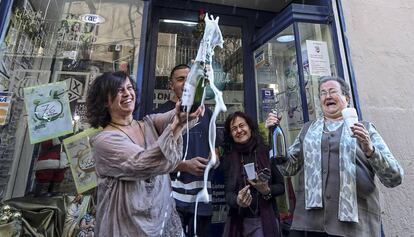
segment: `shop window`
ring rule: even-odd
[[[300,38],[300,42],[302,54],[303,72],[304,77],[306,94],[309,117],[310,120],[314,120],[322,116],[319,99],[318,86],[319,79],[323,76],[338,76],[337,67],[335,60],[333,49],[333,45],[331,33],[329,25],[324,24],[302,23],[298,23]],[[309,57],[314,57],[311,61],[319,60],[319,62],[314,62],[312,67],[309,63]],[[316,59],[315,55],[320,55],[320,59]]]
[[[255,68],[257,91],[258,118],[262,129],[264,129],[264,121],[268,113],[275,109],[284,118],[281,120],[282,128],[285,132],[287,143],[291,144],[304,123],[300,91],[298,69],[293,26],[291,25],[278,34],[254,52]]]
[[[106,1],[71,1],[59,0],[55,1],[15,0],[13,6],[11,15],[4,42],[1,42],[0,53],[0,92],[11,97],[7,118],[0,125],[0,156],[6,170],[0,170],[0,190],[9,190],[0,194],[0,198],[23,195],[26,189],[26,181],[17,181],[21,179],[29,180],[27,191],[32,192],[35,186],[31,182],[35,177],[34,172],[30,172],[30,167],[34,166],[40,154],[45,154],[46,146],[31,145],[29,139],[25,139],[28,120],[24,105],[25,100],[23,88],[61,81],[66,82],[75,134],[88,128],[85,115],[86,110],[85,101],[89,86],[97,76],[106,71],[124,71],[133,77],[137,74],[139,48],[141,35],[142,17],[144,9],[144,2],[133,0],[118,1],[114,0]],[[76,191],[71,179],[71,172],[67,171],[62,185],[54,186],[51,190],[46,188],[41,191],[64,192]],[[12,191],[7,186],[11,183],[21,183]],[[22,161],[16,163],[12,164],[15,159]],[[33,173],[33,177],[27,176]]]
[[[305,121],[306,115],[311,121],[322,116],[320,106],[318,88],[319,79],[324,76],[338,76],[338,71],[333,49],[332,37],[329,25],[324,24],[306,23],[294,23],[283,29],[268,41],[258,47],[254,54],[257,101],[257,109],[258,113],[259,127],[266,141],[268,136],[268,130],[264,127],[264,122],[269,112],[273,111],[278,113],[282,118],[280,126],[284,132],[286,143],[289,148],[299,133]],[[282,220],[291,220],[292,217],[289,212],[293,207],[289,201],[293,196],[289,193],[289,198],[281,197],[278,198],[278,205]],[[297,187],[297,180],[295,177],[291,180],[286,178],[286,183],[293,187]],[[298,27],[299,37],[295,38],[294,27]],[[304,87],[301,87],[301,79],[304,83]],[[299,57],[301,60],[301,64],[297,62]],[[304,107],[302,102],[307,102]],[[299,77],[303,74],[303,78]],[[305,109],[307,106],[307,114]]]
[[[324,76],[337,76],[338,72],[333,50],[333,46],[331,33],[329,25],[324,24],[304,23],[298,23],[299,38],[295,40],[293,24],[287,27],[257,49],[254,53],[257,96],[258,116],[260,122],[264,121],[268,113],[273,109],[277,110],[283,118],[281,125],[286,132],[285,134],[289,145],[297,135],[305,121],[302,103],[304,95],[306,100],[309,120],[313,120],[321,116],[321,111],[319,102],[318,85],[319,79]],[[304,93],[300,87],[300,74],[298,70],[302,70],[303,74],[304,88]],[[300,68],[297,61],[298,54],[301,57],[302,67]],[[300,47],[300,52],[297,51],[296,46],[298,40]]]

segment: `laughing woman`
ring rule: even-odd
[[[186,114],[180,113],[178,101],[175,109],[163,114],[147,116],[141,121],[134,120],[132,114],[136,107],[136,97],[134,83],[127,75],[121,72],[106,73],[95,79],[89,91],[87,99],[87,115],[90,125],[95,128],[102,127],[103,131],[94,137],[91,141],[98,179],[98,197],[95,234],[100,237],[121,236],[182,236],[182,231],[180,220],[175,210],[174,201],[170,196],[171,190],[170,179],[168,173],[174,170],[179,163],[182,156],[182,129],[186,120]],[[202,113],[201,108],[189,116],[192,120]]]
[[[249,117],[244,112],[235,112],[227,117],[224,130],[225,146],[226,155],[223,162],[222,169],[226,175],[225,179],[226,201],[230,208],[228,219],[224,236],[233,237],[280,237],[279,218],[275,198],[273,197],[284,194],[284,183],[283,178],[274,164],[269,161],[268,150],[263,143],[257,127]],[[258,177],[253,180],[248,180],[247,175],[244,169],[244,165],[249,163],[253,164]]]
[[[288,150],[288,156],[280,162],[280,167],[283,174],[289,176],[298,174],[299,182],[296,191],[296,203],[290,237],[326,237],[330,236],[359,237],[380,237],[381,223],[380,215],[379,191],[375,182],[375,175],[387,187],[395,187],[402,183],[403,170],[374,126],[366,121],[356,122],[349,131],[340,112],[348,107],[350,99],[350,88],[345,80],[335,77],[324,77],[319,82],[319,94],[323,118],[304,124],[302,130]],[[270,114],[265,123],[267,127],[272,126],[279,123],[279,119],[274,114]]]

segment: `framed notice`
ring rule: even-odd
[[[28,116],[28,128],[31,145],[37,143],[57,137],[65,135],[73,132],[72,124],[72,120],[66,86],[66,82],[60,82],[56,83],[53,83],[31,87],[24,88],[24,93],[26,109]]]
[[[330,62],[328,50],[327,43],[323,41],[318,41],[306,40],[307,53],[309,65],[309,69],[310,75],[315,76],[331,76]]]
[[[97,178],[95,170],[95,161],[93,158],[91,151],[91,147],[89,141],[90,137],[101,131],[100,129],[94,129],[90,128],[80,133],[70,137],[63,140],[63,142],[70,166],[76,187],[77,193],[82,193],[93,188],[97,186]]]

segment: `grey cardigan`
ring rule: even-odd
[[[342,222],[338,220],[339,184],[340,184],[339,169],[339,149],[342,130],[342,126],[335,131],[323,134],[322,139],[321,146],[322,168],[323,208],[307,210],[305,208],[304,175],[303,168],[303,140],[312,122],[308,122],[304,126],[295,141],[289,149],[288,157],[285,163],[279,166],[283,174],[288,176],[298,174],[298,185],[295,191],[296,195],[296,204],[292,226],[291,228],[295,230],[306,231],[325,232],[331,235],[355,237],[376,237],[380,236],[380,213],[379,192],[374,180],[375,174],[386,187],[394,187],[400,184],[402,180],[403,171],[401,167],[395,159],[373,125],[367,122],[363,122],[370,134],[371,139],[375,147],[375,153],[368,159],[358,144],[356,153],[357,177],[357,188],[359,223]]]

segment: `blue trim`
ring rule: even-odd
[[[329,6],[331,10],[332,14],[330,21],[331,35],[332,37],[334,54],[336,62],[337,69],[338,75],[339,77],[344,78],[344,71],[343,66],[341,61],[342,61],[339,44],[338,33],[338,29],[336,28],[336,24],[334,23],[334,19],[332,6],[332,2],[331,1]]]
[[[243,24],[242,28],[242,32],[243,62],[243,77],[244,97],[243,99],[245,112],[255,121],[258,121],[257,114],[256,86],[255,73],[254,60],[253,53],[254,53],[251,47],[252,40],[254,32],[254,26],[252,21],[248,21]]]
[[[156,9],[152,6],[151,11],[152,13],[150,17],[151,21],[148,27],[150,30],[147,36],[148,38],[148,44],[147,46],[148,50],[145,59],[145,76],[143,81],[143,85],[142,96],[143,100],[141,104],[141,111],[140,116],[141,118],[146,115],[152,112],[153,98],[153,94],[155,86],[155,79],[156,53],[158,37],[158,23],[160,18]]]
[[[159,1],[155,0],[153,6],[153,16],[151,17],[149,37],[149,52],[146,56],[147,62],[144,69],[146,72],[142,84],[142,98],[144,98],[141,104],[140,116],[151,113],[153,104],[153,93],[155,86],[155,81],[151,78],[155,78],[156,51],[158,31],[158,21],[163,18],[192,21],[198,21],[198,11],[201,7],[207,12],[211,13],[215,16],[220,16],[220,24],[230,26],[240,27],[242,31],[244,82],[244,100],[245,111],[252,115],[252,119],[256,119],[257,113],[254,112],[257,110],[255,102],[251,96],[255,94],[254,66],[251,46],[254,30],[258,25],[257,17],[258,17],[257,11],[253,11],[225,6],[193,2],[190,4],[186,1]],[[275,14],[263,13],[269,20]]]
[[[147,38],[148,34],[148,28],[149,30],[148,24],[150,15],[151,3],[148,1],[144,1],[144,7],[142,19],[141,36],[141,40],[139,50],[138,61],[138,65],[136,79],[136,90],[137,100],[139,99],[140,106],[144,100],[143,92],[144,78],[146,78],[144,72],[145,72],[146,56],[148,54],[147,49],[147,44],[149,43]],[[143,107],[139,106],[137,111],[134,115],[134,119],[139,119],[143,117],[141,111]]]
[[[4,37],[5,31],[6,31],[9,19],[9,15],[11,11],[13,3],[13,0],[1,0],[0,5],[0,41],[2,44]]]
[[[317,6],[297,4],[291,4],[277,16],[274,18],[258,31],[256,34],[252,48],[255,50],[265,43],[277,34],[290,25],[294,22],[324,23],[328,23],[331,18],[331,12],[328,7],[322,6]]]
[[[342,30],[342,35],[344,44],[345,56],[347,60],[347,65],[349,70],[349,74],[351,90],[352,95],[354,102],[355,107],[357,111],[359,118],[359,120],[363,120],[362,112],[360,107],[359,98],[357,87],[356,78],[351,58],[351,52],[346,34],[346,27],[341,0],[337,0],[338,12],[339,19]]]
[[[299,76],[299,83],[301,99],[302,110],[303,114],[303,118],[304,122],[310,121],[309,120],[309,115],[307,102],[305,85],[304,78],[303,68],[302,55],[300,40],[295,40],[296,55],[297,59],[297,64]],[[294,22],[293,27],[295,39],[300,39],[299,29],[298,22]]]
[[[220,20],[223,15],[233,16],[247,18],[252,21],[259,27],[263,26],[266,23],[273,17],[275,16],[275,12],[260,11],[228,6],[216,4],[200,2],[195,1],[171,0],[154,0],[154,5],[158,8],[166,8],[170,10],[175,10],[180,9],[185,11],[188,13],[188,11],[193,11],[198,12],[199,9],[203,9],[207,12],[220,16]],[[183,14],[180,18],[185,20],[188,14]]]

